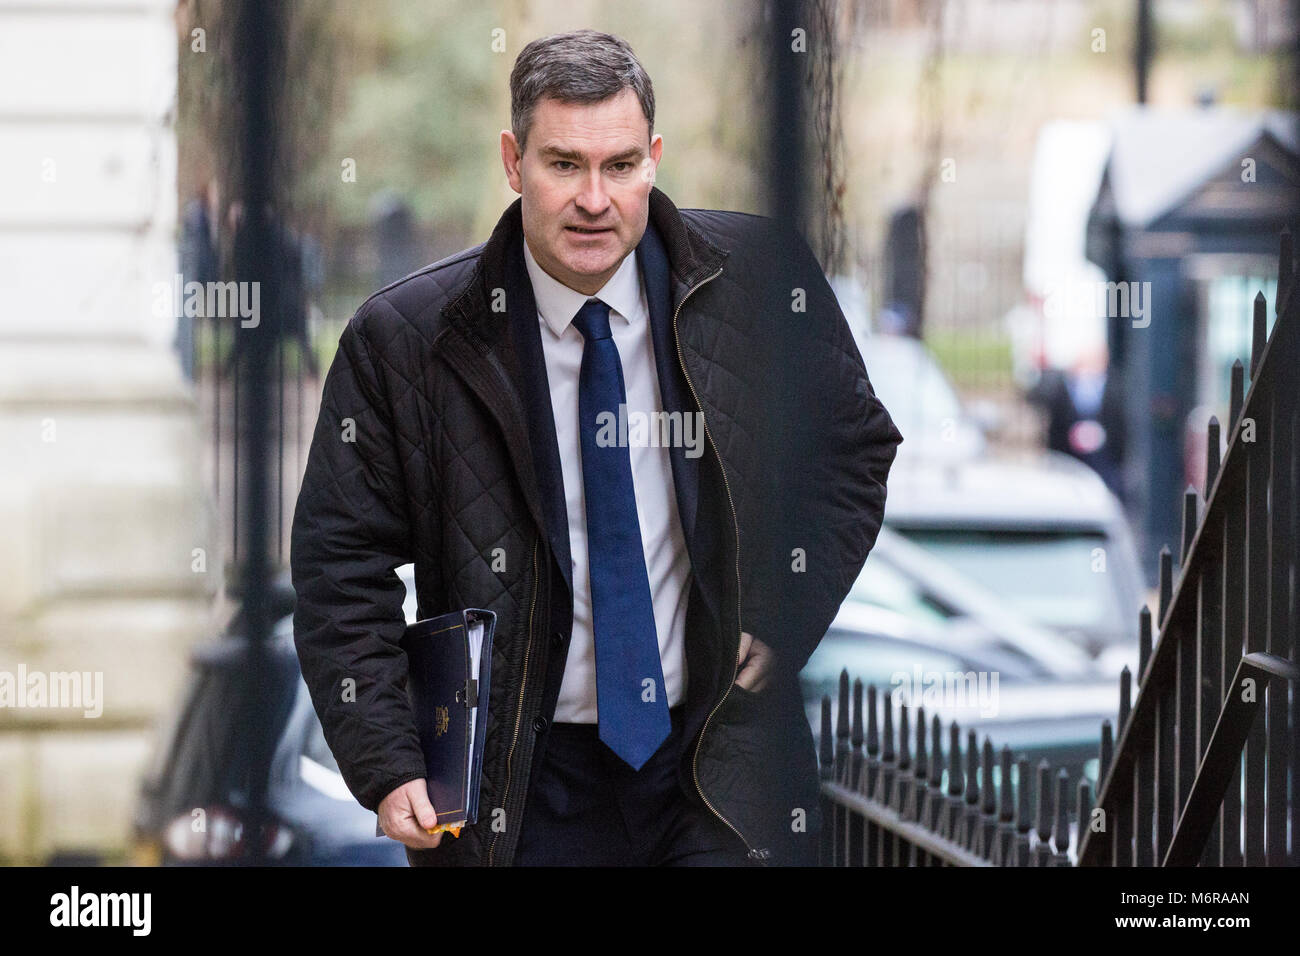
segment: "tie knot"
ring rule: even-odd
[[[597,299],[589,299],[579,310],[573,321],[586,341],[612,338],[609,318],[610,308],[607,304]]]

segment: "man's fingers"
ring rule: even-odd
[[[742,664],[735,681],[742,689],[756,693],[767,687],[773,668],[773,655],[769,647],[746,632],[742,632],[741,639],[742,654],[740,660]]]
[[[420,827],[426,830],[433,828],[437,823],[436,814],[427,796],[427,789],[424,781],[414,781],[420,785],[408,791],[410,810]]]
[[[414,849],[437,848],[443,836],[442,832],[430,835],[427,831],[437,825],[436,813],[428,799],[426,781],[421,779],[406,783],[389,794],[381,804],[379,817],[381,829],[388,837]]]
[[[437,847],[441,841],[443,833],[430,834],[420,827],[414,816],[408,816],[385,827],[385,831],[392,838],[414,849],[428,849]]]
[[[745,663],[749,655],[752,642],[752,635],[742,631],[740,638],[737,663],[741,665]]]

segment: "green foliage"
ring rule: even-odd
[[[331,150],[320,157],[311,178],[344,223],[364,223],[369,199],[379,190],[392,189],[410,203],[418,219],[440,230],[468,230],[483,199],[489,171],[497,165],[496,134],[508,112],[507,76],[513,59],[508,54],[491,52],[491,31],[497,23],[490,8],[383,0],[365,5],[366,17],[338,21],[351,46],[349,86],[333,125]],[[357,184],[342,183],[340,164],[346,156],[357,160]]]
[[[1007,337],[984,330],[945,328],[925,330],[924,340],[956,388],[960,391],[1003,387],[1010,381],[1012,370],[1011,342]]]

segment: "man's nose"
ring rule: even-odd
[[[598,217],[604,213],[609,205],[609,197],[604,185],[600,171],[596,168],[584,180],[578,194],[575,198],[576,205],[585,213],[594,218]]]

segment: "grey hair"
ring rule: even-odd
[[[540,38],[527,44],[517,57],[510,76],[512,131],[522,153],[537,102],[546,97],[563,102],[586,104],[601,102],[631,88],[638,99],[653,135],[655,103],[651,80],[629,45],[616,35],[585,29]]]

